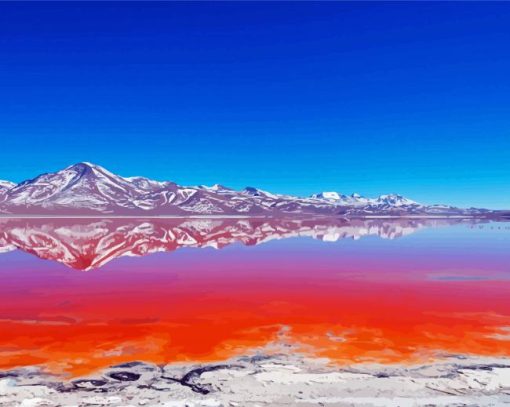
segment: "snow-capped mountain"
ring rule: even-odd
[[[461,219],[361,219],[323,218],[310,220],[277,218],[256,219],[95,219],[37,219],[0,219],[0,254],[17,249],[33,254],[41,258],[60,262],[74,269],[87,270],[98,268],[119,257],[126,256],[141,256],[153,253],[174,251],[182,247],[209,248],[219,249],[235,243],[247,245],[256,245],[274,240],[295,237],[309,237],[327,242],[332,242],[344,239],[360,239],[367,236],[375,236],[386,239],[393,239],[411,234],[422,228],[465,222]]]
[[[376,200],[364,197],[356,193],[349,195],[344,195],[337,192],[330,191],[332,192],[323,192],[316,194],[312,194],[311,198],[328,201],[334,204],[348,206],[358,207],[367,205],[371,203],[375,204]]]
[[[7,192],[15,186],[16,184],[13,183],[9,181],[0,180],[0,203],[4,201],[6,197]]]
[[[16,184],[12,182],[3,180],[0,180],[0,191],[3,190],[8,190],[16,186]]]
[[[381,196],[377,198],[376,202],[380,205],[386,205],[399,207],[400,206],[406,206],[419,205],[418,203],[414,201],[397,194],[390,194],[386,195],[381,195]]]
[[[180,186],[173,182],[160,182],[141,177],[121,177],[97,165],[83,162],[68,167],[58,172],[44,174],[16,185],[7,181],[0,181],[0,215],[122,215],[145,216],[195,216],[199,215],[246,216],[361,216],[480,215],[487,215],[490,211],[472,209],[464,210],[447,206],[425,206],[396,194],[382,195],[377,198],[366,198],[358,194],[344,195],[337,192],[322,192],[306,198],[271,193],[249,186],[239,192],[221,185],[188,187]]]

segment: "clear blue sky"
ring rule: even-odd
[[[324,190],[370,195],[397,192],[426,203],[443,202],[465,206],[510,207],[510,3],[332,3],[186,3],[14,2],[0,4],[0,179],[21,180],[80,161],[92,161],[122,175],[143,175],[188,185],[221,183],[236,188],[252,185],[272,191],[305,195]]]

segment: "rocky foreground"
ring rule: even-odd
[[[276,354],[241,357],[221,363],[201,364],[172,364],[159,366],[138,361],[112,367],[91,376],[64,381],[60,378],[47,374],[36,368],[24,368],[0,373],[0,406],[164,406],[168,407],[229,406],[462,406],[499,406],[510,405],[510,359],[483,358],[469,358],[461,356],[448,356],[440,362],[414,366],[364,364],[345,367],[332,366],[324,359],[312,359],[297,355]]]

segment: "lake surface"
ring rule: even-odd
[[[110,365],[137,360],[159,363],[178,361],[213,361],[254,352],[279,352],[289,347],[314,357],[326,357],[339,364],[366,362],[391,363],[423,363],[453,354],[460,355],[510,356],[510,223],[451,220],[294,220],[203,219],[185,220],[113,219],[2,219],[0,225],[0,370],[39,364],[51,372],[82,375]]]

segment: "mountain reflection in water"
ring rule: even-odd
[[[139,360],[158,363],[219,360],[254,352],[270,353],[288,350],[331,359],[335,363],[348,364],[361,362],[404,363],[422,362],[445,354],[510,355],[510,315],[509,224],[421,219],[393,220],[344,220],[190,219],[1,219],[0,224],[0,333],[0,369],[39,365],[55,373],[86,374],[113,364]],[[225,250],[187,250],[143,256],[150,253],[172,251],[182,247],[213,247]],[[76,272],[55,262],[80,270],[92,270],[86,273]]]
[[[272,240],[296,237],[308,237],[329,242],[348,238],[357,239],[369,236],[392,239],[408,235],[422,228],[458,224],[466,220],[428,219],[316,219],[311,220],[271,219],[142,219],[63,219],[0,219],[0,253],[19,249],[45,259],[57,261],[77,270],[88,270],[98,268],[120,256],[140,256],[152,253],[173,251],[182,247],[211,247],[219,249],[235,243],[241,243],[248,246],[264,243]]]

